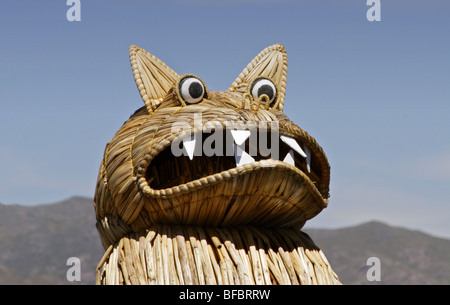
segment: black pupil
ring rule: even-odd
[[[203,89],[202,85],[198,82],[192,82],[189,86],[189,92],[190,96],[194,99],[201,97],[203,94]]]
[[[273,89],[270,85],[264,84],[266,85],[262,85],[258,90],[257,95],[259,97],[264,94],[265,94],[269,97],[269,101],[270,99],[271,101],[274,96],[274,92]]]

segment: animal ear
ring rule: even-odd
[[[249,87],[256,78],[262,77],[270,79],[277,87],[277,98],[275,105],[281,112],[283,109],[286,87],[287,65],[287,55],[284,46],[281,44],[275,44],[268,47],[263,50],[250,62],[233,83],[227,91],[231,91],[244,93],[249,91]]]
[[[129,53],[132,69],[137,87],[149,113],[154,112],[168,92],[174,85],[179,76],[177,73],[170,68],[162,61],[145,50],[138,47],[139,46],[132,45],[129,49]]]

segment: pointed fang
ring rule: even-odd
[[[235,142],[238,146],[242,145],[245,141],[250,135],[250,131],[248,130],[231,130],[231,133]]]
[[[283,160],[283,162],[285,162],[293,166],[295,166],[294,155],[294,151],[291,149],[287,154]]]
[[[280,138],[282,141],[288,145],[298,153],[305,158],[307,157],[307,156],[300,146],[296,141],[296,140],[292,138],[287,136],[281,135]]]
[[[234,152],[235,156],[236,166],[240,166],[245,164],[255,162],[255,159],[252,157],[247,153],[239,146],[238,145],[234,145]]]
[[[190,160],[192,160],[194,155],[194,152],[196,144],[196,139],[197,141],[195,134],[183,139],[183,145],[185,152],[188,156]]]
[[[306,146],[305,147],[305,151],[307,156],[306,159],[306,164],[308,172],[310,173],[311,171],[310,164],[311,166],[311,153],[310,149]]]

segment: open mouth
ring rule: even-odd
[[[312,155],[311,150],[300,138],[296,138],[267,130],[214,130],[210,132],[199,132],[186,136],[179,140],[173,142],[162,150],[152,159],[145,172],[145,179],[152,190],[161,190],[173,188],[193,181],[226,172],[242,166],[249,168],[266,160],[281,161],[285,167],[293,167],[301,171],[310,181],[315,186],[320,185],[324,178],[320,164]]]
[[[185,129],[169,133],[160,131],[166,135],[151,143],[145,149],[146,153],[138,149],[133,154],[143,154],[135,171],[140,193],[144,195],[143,205],[153,223],[190,224],[219,226],[242,225],[293,226],[300,227],[328,205],[329,167],[327,159],[321,148],[312,137],[294,125],[284,123],[273,129],[272,125],[242,128],[231,128],[218,119],[210,129],[204,122],[201,127]],[[143,147],[140,138],[135,146]]]

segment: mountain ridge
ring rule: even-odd
[[[331,230],[321,229],[305,230],[327,256],[333,268],[340,277],[341,281],[348,284],[438,284],[450,284],[450,240],[439,237],[435,237],[421,231],[406,229],[401,227],[393,226],[377,221],[371,221],[360,225]],[[379,258],[381,265],[381,282],[368,282],[366,276],[369,266],[366,261],[371,257]]]
[[[80,196],[73,196],[57,203],[29,206],[0,204],[0,284],[50,284],[54,285],[75,284],[95,284],[95,269],[104,252],[95,224],[95,213],[92,199]],[[322,250],[343,284],[450,284],[450,240],[433,236],[424,232],[390,225],[380,221],[374,220],[357,225],[333,229],[307,228],[303,229]],[[81,282],[69,282],[65,276],[70,267],[66,264],[68,257],[78,257],[81,262]],[[379,257],[381,278],[381,282],[371,282],[367,280],[366,274],[370,266],[366,263],[369,257]]]

